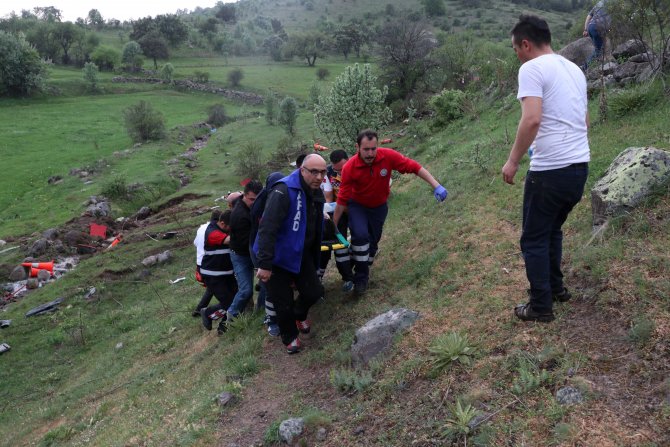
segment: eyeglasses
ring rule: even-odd
[[[318,176],[325,177],[327,173],[327,170],[310,169],[303,167],[301,168],[313,176],[316,177]]]

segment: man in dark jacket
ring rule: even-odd
[[[320,186],[326,173],[326,161],[318,154],[310,154],[305,158],[301,167],[288,176],[275,183],[269,194],[254,246],[254,252],[257,258],[259,267],[257,276],[261,281],[265,281],[269,294],[273,299],[282,341],[286,345],[288,354],[298,353],[302,348],[298,333],[307,333],[311,330],[307,317],[310,307],[323,296],[323,288],[317,276],[317,269],[319,264],[323,219],[323,206],[325,201]],[[294,301],[292,283],[298,291],[298,298]]]
[[[234,206],[231,217],[231,232],[230,236],[231,259],[238,285],[238,291],[227,311],[229,318],[235,317],[244,310],[253,293],[254,268],[249,251],[249,238],[251,230],[251,223],[250,210],[258,194],[262,189],[263,185],[258,180],[251,180],[245,185],[243,194]]]

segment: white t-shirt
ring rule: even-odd
[[[519,89],[517,98],[538,97],[542,99],[542,117],[538,133],[531,147],[533,151],[530,167],[530,171],[542,171],[562,168],[574,163],[590,162],[590,155],[587,134],[586,118],[587,110],[586,80],[581,68],[558,54],[546,54],[530,60],[522,65],[518,75]]]
[[[196,236],[193,242],[196,248],[196,265],[200,267],[202,259],[204,257],[205,249],[204,250],[205,240],[205,234],[206,230],[209,225],[209,222],[201,225],[196,232]]]

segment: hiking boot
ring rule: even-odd
[[[353,288],[354,292],[354,293],[357,297],[361,297],[366,294],[368,286],[369,285],[365,282],[357,282],[359,283],[355,283]]]
[[[219,335],[223,335],[227,330],[227,324],[226,320],[222,320],[219,324],[217,328],[217,334]]]
[[[298,337],[296,337],[291,343],[286,346],[287,353],[289,354],[293,354],[297,353],[301,351],[303,347],[302,343]]]
[[[352,291],[354,287],[353,281],[345,281],[342,286],[342,292],[343,292],[347,293]]]
[[[200,310],[200,314],[203,326],[208,330],[208,331],[212,329],[212,321],[207,314],[207,310],[208,309],[204,308]]]
[[[305,334],[309,334],[311,329],[311,326],[309,320],[305,320],[301,321],[300,320],[296,320],[296,325],[300,333]]]
[[[552,298],[554,302],[558,301],[559,302],[565,302],[569,301],[572,297],[572,296],[568,290],[565,286],[561,292],[556,294],[552,294]]]
[[[514,309],[514,313],[516,317],[524,321],[534,321],[547,323],[553,321],[555,317],[554,316],[553,312],[540,313],[532,309],[530,303],[516,305]]]
[[[267,330],[269,335],[273,337],[276,337],[280,335],[280,331],[279,326],[275,323],[269,323],[267,326]]]
[[[200,314],[201,308],[197,307],[193,310],[192,315],[194,317],[199,317],[202,315]]]

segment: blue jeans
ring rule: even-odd
[[[234,298],[232,303],[228,309],[228,313],[234,316],[236,316],[245,309],[249,300],[253,294],[253,289],[254,267],[250,256],[239,255],[232,251],[230,255],[238,286],[238,290]]]
[[[587,31],[591,39],[594,46],[594,50],[592,54],[586,60],[585,64],[587,67],[592,60],[600,57],[602,53],[604,44],[603,37],[600,33],[598,25],[592,21],[587,27]]]
[[[388,205],[385,203],[377,208],[368,208],[353,201],[349,201],[348,205],[349,227],[351,231],[351,260],[353,264],[354,274],[354,283],[358,284],[361,283],[367,284],[369,277],[369,268],[373,261],[378,249],[378,243],[381,238],[384,223],[388,213]]]
[[[266,315],[268,315],[267,302],[269,301],[267,293],[266,283],[260,280],[258,283],[259,288],[259,292],[256,304],[255,310],[260,310],[264,308],[266,309]],[[252,261],[254,268],[258,268],[258,262],[256,257],[251,248],[250,249],[250,257]],[[270,308],[272,308],[272,304],[270,302]],[[274,312],[272,310],[272,316],[274,316]]]
[[[520,243],[525,263],[527,277],[530,284],[530,303],[533,310],[544,313],[552,311],[552,294],[563,292],[563,275],[561,271],[562,245],[563,234],[561,228],[571,210],[581,199],[588,174],[588,163],[579,163],[560,169],[545,171],[528,171],[524,188],[523,211],[523,227]]]

